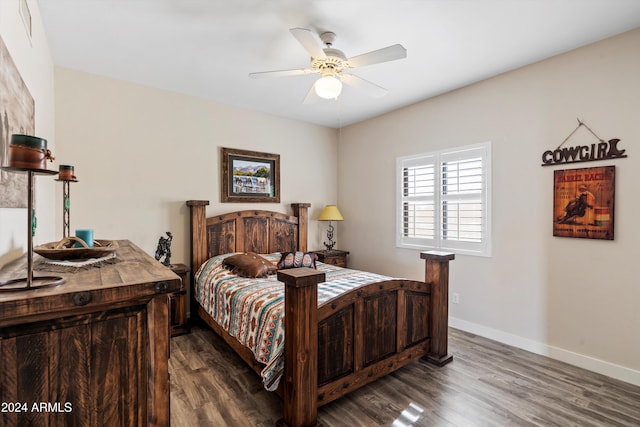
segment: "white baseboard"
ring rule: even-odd
[[[518,348],[534,353],[548,357],[629,383],[640,386],[640,371],[625,367],[584,355],[535,341],[515,335],[467,321],[451,317],[449,317],[449,326]]]

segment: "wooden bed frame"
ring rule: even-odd
[[[450,252],[422,252],[420,258],[425,260],[425,282],[394,279],[361,287],[330,300],[317,307],[317,284],[325,280],[324,273],[311,269],[292,269],[278,271],[278,279],[285,283],[285,370],[278,392],[284,401],[283,418],[277,422],[279,426],[300,427],[317,426],[317,408],[420,358],[441,367],[453,359],[448,353],[448,285],[449,263],[455,257]],[[191,271],[195,272],[210,257],[226,253],[245,251],[268,253],[298,250],[307,252],[308,203],[292,203],[293,215],[261,210],[240,211],[206,218],[207,200],[189,200],[191,223]],[[259,374],[265,366],[256,361],[252,353],[224,330],[197,303],[192,302],[192,317],[196,314],[218,334]]]

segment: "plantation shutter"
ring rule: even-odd
[[[398,186],[399,187],[397,245],[401,247],[436,248],[454,250],[461,253],[488,255],[490,248],[489,184],[490,180],[490,144],[483,144],[435,153],[401,158],[397,159]]]

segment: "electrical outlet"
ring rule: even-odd
[[[457,293],[452,293],[452,303],[457,304],[459,303],[460,297],[459,299],[460,295]]]

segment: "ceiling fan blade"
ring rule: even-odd
[[[346,74],[342,73],[341,79],[344,83],[357,89],[361,90],[370,96],[375,97],[381,97],[385,95],[388,91],[388,90],[369,81],[357,76],[350,74]]]
[[[293,76],[311,74],[315,73],[315,71],[310,69],[292,69],[288,70],[270,71],[262,72],[258,72],[250,73],[248,77],[255,78],[265,78],[278,77]]]
[[[315,88],[315,81],[311,86],[305,97],[303,101],[303,104],[311,104],[316,102],[320,100],[320,98],[317,94]]]
[[[348,59],[349,66],[353,68],[366,66],[374,64],[406,58],[407,52],[405,48],[399,44],[397,44],[380,49],[356,56]]]
[[[314,33],[310,30],[302,28],[293,28],[289,30],[293,35],[307,51],[313,58],[324,59],[326,58],[322,45],[317,38]]]

